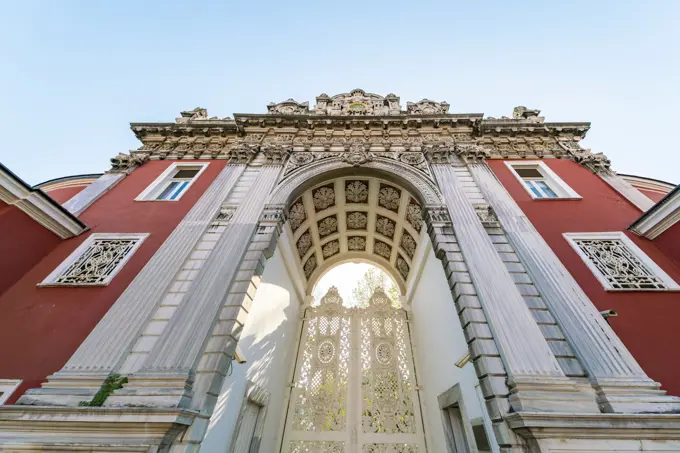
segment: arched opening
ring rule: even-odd
[[[425,438],[407,314],[401,306],[400,290],[390,275],[378,267],[364,263],[345,263],[328,270],[318,281],[313,291],[314,299],[304,316],[285,424],[285,429],[281,451],[287,453],[319,452],[346,453],[396,451],[408,453],[425,453]]]

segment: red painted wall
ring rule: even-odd
[[[677,263],[680,265],[680,222],[676,222],[676,223],[652,241],[655,244]]]
[[[641,192],[649,198],[656,203],[665,197],[666,193],[662,193],[638,188]]]
[[[669,393],[680,396],[680,361],[671,359],[672,352],[680,347],[677,325],[680,318],[680,292],[606,292],[596,278],[562,236],[566,232],[600,232],[623,231],[649,256],[676,281],[680,283],[680,266],[659,249],[655,243],[638,237],[627,231],[626,227],[640,216],[641,212],[596,175],[571,160],[547,159],[543,161],[581,196],[583,200],[533,200],[503,162],[498,160],[489,161],[490,166],[498,178],[567,268],[599,310],[614,309],[620,314],[617,318],[611,318],[611,325],[650,377],[660,382]],[[680,235],[675,235],[676,241],[680,241]]]
[[[60,188],[49,190],[45,190],[43,191],[60,204],[62,205],[72,197],[84,189],[87,185],[71,187]]]
[[[0,258],[0,296],[6,291],[46,255],[60,243],[60,238],[16,207],[0,202]]]
[[[0,298],[0,358],[0,377],[9,379],[20,378],[24,380],[21,386],[8,402],[13,403],[26,389],[39,387],[48,375],[59,370],[141,269],[183,218],[225,165],[226,161],[213,161],[178,202],[137,202],[133,199],[170,165],[173,161],[151,161],[138,168],[98,200],[81,215],[80,219],[91,228],[91,232],[110,233],[124,232],[137,233],[150,233],[149,236],[108,286],[75,288],[57,287],[35,287],[60,264],[90,233],[61,242],[7,291]]]

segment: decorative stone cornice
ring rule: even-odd
[[[598,173],[602,172],[607,173],[611,171],[611,161],[602,153],[594,153],[589,149],[582,149],[576,140],[570,139],[565,140],[558,140],[558,144],[566,151],[569,158],[587,168],[594,173]]]
[[[133,170],[144,163],[149,160],[149,154],[136,153],[134,152],[130,154],[120,153],[116,156],[110,159],[112,167],[106,173],[118,173],[129,174]]]
[[[248,143],[243,142],[239,142],[231,145],[227,150],[226,154],[226,158],[229,162],[237,164],[246,164],[250,162],[256,155],[259,149],[259,145]]]
[[[475,144],[456,144],[454,150],[457,155],[467,163],[481,163],[488,159],[491,155],[490,151],[482,146]]]
[[[422,146],[423,153],[429,163],[434,164],[445,164],[450,163],[451,157],[453,150],[453,146],[449,144],[437,143],[427,143]]]
[[[261,146],[260,150],[264,155],[268,164],[284,164],[292,151],[292,145],[289,145],[277,143],[268,143]]]

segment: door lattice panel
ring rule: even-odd
[[[283,451],[287,453],[425,453],[422,426],[405,312],[392,306],[392,302],[382,290],[376,290],[366,308],[348,308],[343,305],[337,289],[333,287],[320,301],[319,305],[308,310],[298,357],[298,363],[288,413]]]

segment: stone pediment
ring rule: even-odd
[[[315,99],[317,103],[314,109],[314,114],[335,116],[342,115],[398,115],[401,113],[400,98],[393,94],[389,94],[385,97],[376,94],[368,93],[360,89],[355,89],[350,92],[340,94],[330,97],[326,94],[322,94]]]

